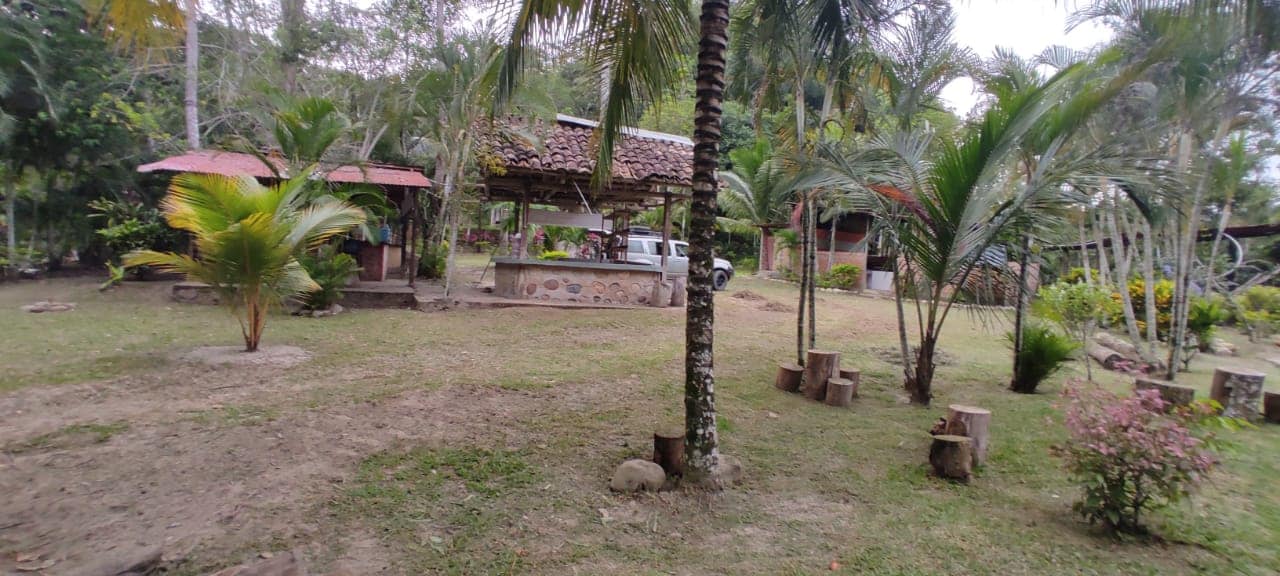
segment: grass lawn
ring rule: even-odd
[[[162,284],[129,284],[103,295],[89,279],[0,284],[0,574],[31,558],[54,562],[48,573],[73,573],[98,561],[160,547],[173,574],[200,574],[274,550],[300,549],[317,575],[339,568],[351,574],[822,574],[1280,574],[1280,425],[1232,433],[1225,465],[1197,498],[1151,518],[1158,538],[1121,542],[1100,535],[1070,512],[1077,493],[1048,449],[1064,437],[1055,406],[1063,382],[1083,375],[1083,366],[1059,375],[1031,397],[1008,392],[1009,356],[999,321],[954,313],[940,345],[947,361],[938,372],[935,406],[926,410],[903,403],[892,355],[896,334],[891,301],[820,293],[819,345],[842,352],[842,365],[863,370],[861,396],[850,410],[830,408],[772,388],[776,364],[793,359],[795,324],[792,286],[740,277],[717,297],[716,383],[722,450],[744,460],[745,483],[718,495],[686,490],[630,496],[610,494],[606,484],[613,467],[626,458],[649,457],[653,428],[682,418],[683,314],[681,310],[457,310],[439,313],[359,310],[329,318],[272,317],[263,343],[300,346],[313,356],[300,366],[205,366],[178,359],[193,347],[239,343],[238,327],[223,309],[171,303]],[[992,409],[989,462],[966,487],[927,476],[928,430],[950,402]],[[1182,380],[1207,392],[1211,370],[1218,362],[1267,369],[1270,390],[1280,384],[1280,374],[1261,358],[1268,350],[1229,333],[1246,358],[1199,357]],[[18,306],[48,297],[76,301],[75,312],[24,314]],[[1124,390],[1129,380],[1097,369],[1102,385]],[[766,299],[733,298],[746,289]]]

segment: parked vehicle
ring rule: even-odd
[[[660,266],[662,259],[662,240],[661,236],[637,235],[634,228],[628,241],[627,252],[627,262],[647,262],[655,266]],[[668,240],[667,274],[675,276],[687,276],[689,272],[688,243],[676,240]],[[733,266],[729,261],[715,257],[713,267],[713,283],[715,290],[724,290],[734,274]]]

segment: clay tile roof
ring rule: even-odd
[[[247,175],[257,178],[275,178],[274,174],[258,157],[251,154],[213,150],[196,150],[139,166],[136,171],[143,173],[162,171],[216,174],[230,176]],[[429,187],[430,183],[419,168],[378,164],[367,164],[363,166],[341,166],[331,171],[326,178],[329,182],[344,183],[366,183],[390,186],[419,187]],[[271,158],[281,173],[285,173],[285,166],[282,160]]]
[[[595,168],[595,153],[592,143],[596,122],[562,115],[558,115],[553,126],[549,122],[535,121],[532,126],[521,130],[530,131],[541,140],[541,148],[519,137],[486,128],[478,129],[478,140],[506,170],[518,170],[590,176]],[[690,186],[692,176],[693,142],[685,137],[631,128],[626,128],[615,152],[611,178],[622,181]],[[514,124],[522,121],[513,119],[508,121]]]

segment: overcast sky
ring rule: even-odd
[[[1065,30],[1069,14],[1080,5],[1087,5],[1088,1],[1068,0],[952,0],[957,17],[956,41],[963,46],[967,46],[982,58],[990,57],[997,46],[1008,47],[1024,57],[1032,57],[1048,46],[1059,44],[1083,51],[1110,39],[1111,31],[1097,24],[1081,25],[1068,34]],[[973,92],[974,85],[968,78],[955,81],[944,89],[942,97],[953,111],[962,116],[969,112],[977,101],[977,97]]]

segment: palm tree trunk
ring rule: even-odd
[[[817,219],[816,204],[816,197],[811,197],[808,202],[809,215],[808,228],[810,243],[810,248],[807,265],[809,283],[806,288],[808,299],[808,349],[816,348],[816,286],[817,280],[816,255],[817,251],[816,234],[816,223]]]
[[[915,378],[910,351],[910,348],[905,317],[904,302],[904,285],[902,279],[904,271],[898,264],[897,255],[895,254],[890,257],[894,263],[894,271],[893,282],[895,303],[898,325],[900,352],[903,368],[904,382],[913,382]]]
[[[797,264],[801,270],[799,293],[799,300],[796,323],[796,344],[797,364],[804,366],[805,360],[805,332],[804,325],[807,300],[807,287],[809,282],[807,261],[809,252],[808,219],[808,213],[803,197],[801,203],[801,254]]]
[[[828,257],[828,262],[825,271],[830,272],[833,268],[836,255],[836,238],[838,217],[839,216],[833,213],[829,234]]]
[[[1112,210],[1108,211],[1104,216],[1112,238],[1113,257],[1115,262],[1117,279],[1116,287],[1121,296],[1122,310],[1127,334],[1132,342],[1140,350],[1142,337],[1138,328],[1131,296],[1128,289],[1129,267],[1129,261],[1125,253],[1124,239],[1117,225],[1116,216],[1121,208],[1113,195],[1112,200]]]
[[[1084,222],[1088,215],[1087,206],[1079,221],[1079,227],[1080,249],[1084,277],[1087,284],[1092,284],[1092,276],[1089,256],[1087,246],[1087,239]]]
[[[701,23],[697,70],[692,195],[689,211],[691,222],[689,237],[689,277],[687,286],[685,384],[685,459],[686,477],[695,482],[714,481],[713,472],[719,464],[718,441],[714,389],[713,356],[714,328],[713,251],[716,210],[717,174],[721,136],[721,119],[727,52],[729,13],[729,0],[702,0]]]
[[[1020,388],[1021,379],[1019,358],[1021,354],[1023,343],[1023,334],[1025,326],[1025,312],[1028,305],[1029,296],[1028,283],[1030,256],[1032,244],[1032,237],[1030,233],[1024,233],[1021,253],[1019,257],[1019,268],[1017,292],[1016,296],[1013,351],[1013,364],[1011,388],[1016,390]]]
[[[1094,213],[1095,218],[1090,223],[1094,233],[1094,238],[1098,255],[1099,273],[1101,285],[1107,287],[1111,287],[1111,277],[1110,268],[1105,247],[1105,239],[1101,223],[1103,218],[1102,210],[1099,210]]]
[[[297,74],[301,63],[303,32],[306,17],[305,10],[305,0],[281,0],[281,28],[284,32],[281,44],[282,54],[280,59],[281,69],[283,76],[283,91],[290,96],[296,93],[297,83]]]
[[[189,149],[196,150],[201,149],[198,114],[198,77],[199,59],[198,18],[199,14],[197,0],[186,0],[184,5],[185,15],[185,67],[184,90],[184,104],[187,144]]]
[[[1154,267],[1154,246],[1155,240],[1152,236],[1152,230],[1149,222],[1143,217],[1139,217],[1143,235],[1143,253],[1142,270],[1144,281],[1144,307],[1148,356],[1156,358],[1156,348],[1158,340],[1158,319],[1154,291],[1155,278]]]
[[[1221,240],[1232,213],[1232,205],[1234,193],[1234,187],[1228,190],[1219,219],[1211,247],[1207,264],[1205,288],[1207,293],[1215,290],[1217,282],[1215,268],[1215,264],[1218,251]]]
[[[6,172],[2,175],[5,177],[6,217],[6,233],[8,264],[9,268],[17,268],[17,244],[16,231],[17,227],[16,216],[16,188],[15,175]]]

